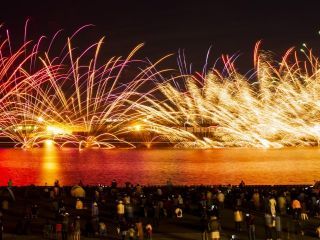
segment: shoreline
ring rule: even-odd
[[[269,187],[278,188],[287,188],[302,187],[300,188],[307,187],[312,187],[315,185],[305,184],[260,184],[250,184],[242,186],[242,188],[271,188]],[[233,188],[240,187],[240,185],[235,184],[223,185],[225,184],[219,185],[205,185],[199,184],[201,185],[173,185],[170,187],[175,188]],[[72,185],[60,185],[60,187],[68,188],[72,188],[74,186],[80,186],[86,188],[94,188],[99,187],[108,188],[112,188],[112,186],[110,185],[104,185],[100,184],[92,185],[83,185],[76,184]],[[10,187],[13,188],[24,188],[33,187],[37,188],[54,187],[54,185],[37,185],[32,184],[28,185],[15,185]],[[169,186],[165,184],[159,185],[149,185],[137,184],[133,184],[129,187],[133,187],[140,186],[144,188],[162,188],[167,187]],[[125,185],[121,184],[122,185],[117,185],[117,189],[124,189],[128,188]],[[4,185],[0,185],[0,189],[2,188],[6,188],[9,186]]]

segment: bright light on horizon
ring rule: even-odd
[[[54,141],[50,139],[46,139],[44,142],[45,146],[48,147],[52,147],[54,145]]]
[[[46,127],[46,131],[51,134],[56,135],[61,134],[65,134],[68,132],[63,129],[55,126],[49,125]]]

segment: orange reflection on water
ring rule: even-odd
[[[50,185],[54,183],[54,181],[58,179],[60,172],[60,165],[57,152],[58,150],[54,144],[55,143],[51,140],[46,140],[44,143],[44,147],[42,153],[42,159],[40,163],[41,165],[41,170],[39,176],[40,183],[41,182],[43,182],[43,186],[46,182]]]
[[[309,148],[261,149],[234,149],[191,150],[157,149],[120,150],[86,149],[82,151],[75,149],[61,149],[48,142],[47,147],[27,150],[15,149],[0,149],[0,185],[5,185],[10,177],[16,185],[27,185],[31,184],[42,185],[46,182],[51,185],[57,179],[65,185],[75,185],[81,180],[86,184],[110,184],[113,178],[122,184],[127,181],[143,184],[165,184],[170,177],[173,183],[189,185],[196,184],[238,184],[242,179],[248,184],[312,184],[314,180],[320,180],[320,148]]]

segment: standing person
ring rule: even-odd
[[[179,207],[175,209],[175,214],[176,218],[182,218],[183,217],[183,213],[181,207],[180,209]]]
[[[301,232],[301,225],[299,221],[300,220],[301,210],[301,205],[300,201],[296,198],[294,198],[291,203],[293,219],[293,225],[294,231],[296,234],[300,234]]]
[[[212,240],[219,240],[220,238],[221,225],[220,224],[217,217],[215,216],[211,216],[209,221],[208,226],[209,239]]]
[[[75,222],[73,222],[75,221],[71,222],[71,224],[69,224],[68,232],[69,234],[68,233],[68,238],[66,239],[70,240],[69,239],[73,240],[74,239],[75,231]]]
[[[125,195],[123,199],[124,204],[127,205],[131,203],[131,200],[129,195],[125,194]]]
[[[118,205],[117,203],[117,211],[118,219],[119,221],[123,221],[124,217],[125,209],[125,207],[122,201],[119,201]]]
[[[130,204],[125,205],[125,213],[126,217],[129,222],[132,222],[134,218],[134,208],[132,204],[133,203],[128,203]]]
[[[111,183],[111,188],[115,188],[113,189],[117,188],[117,182],[114,178]]]
[[[276,236],[276,239],[279,240],[281,239],[282,226],[281,222],[281,218],[278,214],[275,219]]]
[[[282,193],[278,198],[278,205],[280,212],[281,215],[285,215],[286,213],[286,199]]]
[[[178,207],[182,209],[184,205],[184,201],[182,196],[179,194],[178,197],[177,201],[178,199]]]
[[[49,190],[47,182],[45,182],[44,189],[44,196],[47,198],[49,198]]]
[[[157,194],[160,198],[161,197],[163,193],[161,188],[157,188]]]
[[[252,196],[252,201],[255,209],[258,210],[260,209],[260,195],[258,191],[256,190],[254,190],[254,192]]]
[[[70,214],[66,213],[63,215],[62,228],[62,240],[67,240],[68,238],[69,221],[69,215]]]
[[[309,219],[306,208],[305,204],[302,204],[302,207],[300,216],[301,222],[300,221],[301,229],[301,235],[304,235],[305,227],[306,229],[307,222]]]
[[[92,219],[92,223],[95,234],[96,235],[100,234],[99,233],[99,210],[97,202],[93,202],[91,211]]]
[[[13,186],[13,182],[12,179],[9,179],[8,182],[8,186],[7,184],[8,188],[11,188]]]
[[[159,202],[154,202],[153,205],[154,212],[153,219],[153,225],[156,227],[158,227],[160,222],[160,209]]]
[[[127,226],[126,222],[122,221],[121,223],[120,221],[120,225],[121,239],[124,240],[125,240],[127,235],[128,229],[128,224]]]
[[[206,197],[205,198],[207,202],[207,204],[209,207],[212,203],[213,195],[211,191],[209,189],[206,193]]]
[[[99,216],[99,210],[97,202],[94,201],[91,208],[91,214],[92,218],[98,218]]]
[[[302,208],[300,216],[302,221],[306,221],[310,219],[309,218],[307,212],[304,208]]]
[[[209,210],[210,214],[210,216],[216,216],[218,219],[220,215],[220,212],[218,206],[213,204]]]
[[[143,240],[144,239],[143,228],[141,219],[138,219],[137,223],[136,221],[137,235],[139,240]]]
[[[129,227],[128,232],[129,236],[129,240],[134,240],[135,236],[135,229],[133,224],[132,223]]]
[[[272,195],[269,200],[269,208],[272,216],[275,217],[276,213],[276,207],[277,203],[274,197]]]
[[[218,195],[217,193],[217,198],[219,206],[219,209],[223,209],[224,207],[225,196],[223,192],[219,190]]]
[[[99,225],[99,234],[100,238],[107,237],[107,227],[105,223],[104,222],[100,222]]]
[[[56,180],[54,183],[53,194],[54,192],[54,197],[58,197],[60,193],[60,185],[59,180]]]
[[[202,240],[207,240],[207,229],[208,223],[207,214],[202,214],[200,221],[202,232]]]
[[[255,217],[254,218],[253,214],[246,214],[246,222],[248,234],[248,238],[249,240],[253,240],[257,239],[255,237],[255,227],[254,223]]]
[[[80,240],[81,232],[81,227],[80,216],[77,216],[74,224],[74,236],[73,240]]]
[[[38,215],[38,212],[39,208],[37,204],[33,204],[31,207],[31,218],[36,219]]]
[[[245,183],[242,179],[239,185],[240,188],[244,188],[245,187]]]
[[[243,220],[243,215],[242,211],[240,211],[237,207],[234,212],[234,219],[236,231],[239,232],[241,231],[241,224]]]
[[[56,239],[58,240],[62,239],[62,225],[59,221],[58,223],[56,223],[55,227]]]
[[[301,212],[301,204],[299,200],[298,199],[294,199],[292,202],[292,204],[293,218],[296,220],[298,220],[300,216]]]
[[[53,228],[52,223],[51,225],[48,219],[47,219],[45,224],[43,228],[43,238],[46,239],[51,239],[53,238],[52,233],[53,235]],[[17,233],[19,233],[18,231]]]
[[[272,217],[270,213],[265,213],[265,223],[266,239],[268,240],[272,240],[272,234],[273,222]]]
[[[96,189],[94,194],[94,198],[96,202],[100,202],[100,190],[98,189]]]
[[[153,230],[151,225],[149,222],[146,226],[146,235],[148,240],[152,240],[152,230]]]
[[[76,208],[78,210],[79,210],[83,209],[83,202],[78,198],[76,201],[75,209]]]

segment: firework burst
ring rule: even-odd
[[[14,54],[11,53],[9,57],[4,57],[1,51],[1,60],[0,77],[6,77],[6,81],[1,85],[6,87],[7,91],[2,91],[1,105],[2,117],[1,125],[2,135],[10,138],[20,146],[24,148],[39,146],[47,139],[54,139],[55,143],[64,146],[74,145],[80,148],[95,147],[113,148],[117,146],[131,148],[135,146],[123,138],[130,131],[127,126],[137,114],[130,104],[140,97],[137,90],[148,80],[147,74],[154,65],[142,61],[132,60],[133,56],[143,45],[139,45],[132,50],[127,57],[112,57],[102,64],[98,57],[102,47],[103,39],[81,52],[72,47],[72,37],[68,38],[66,46],[58,57],[51,57],[49,53],[53,42],[51,42],[47,51],[41,52],[39,48],[39,42],[31,49],[31,54],[27,55],[27,43]],[[14,63],[19,56],[25,54],[20,63]],[[3,45],[10,46],[9,41],[5,40]],[[138,66],[133,70],[132,65]],[[33,68],[37,69],[31,74]],[[13,73],[9,72],[13,67]]]
[[[319,145],[320,131],[320,97],[319,93],[320,87],[319,63],[317,58],[313,56],[311,50],[299,61],[297,53],[291,49],[287,52],[280,62],[273,61],[267,54],[259,51],[257,45],[255,55],[255,74],[248,78],[236,71],[233,59],[226,56],[222,57],[225,69],[221,72],[214,68],[207,73],[184,76],[180,80],[176,79],[158,86],[159,91],[166,97],[162,102],[154,97],[146,97],[146,103],[139,106],[141,114],[148,115],[151,121],[149,126],[157,126],[158,130],[169,133],[171,130],[169,140],[176,143],[176,147],[208,148],[221,147],[248,147],[277,148],[287,146],[310,146]]]
[[[135,148],[138,143],[149,147],[158,143],[172,143],[175,147],[190,148],[246,147],[278,148],[288,146],[318,146],[320,141],[320,68],[318,60],[307,48],[303,49],[303,56],[298,59],[298,53],[291,48],[280,61],[274,61],[269,54],[259,50],[259,42],[255,48],[254,61],[254,74],[243,75],[238,72],[234,64],[236,57],[222,56],[223,70],[219,71],[217,67],[202,73],[191,74],[186,71],[185,62],[179,65],[181,75],[167,79],[162,75],[169,70],[156,71],[156,67],[165,57],[154,63],[132,59],[143,44],[138,45],[125,57],[112,57],[103,62],[100,57],[104,38],[82,51],[72,46],[73,36],[69,38],[59,56],[51,56],[50,50],[53,45],[53,40],[45,51],[40,51],[41,38],[35,45],[25,41],[17,51],[11,50],[9,34],[0,41],[0,110],[2,118],[0,120],[1,136],[10,137],[19,147],[28,148],[40,146],[48,139],[61,146],[75,146],[79,148]]]

